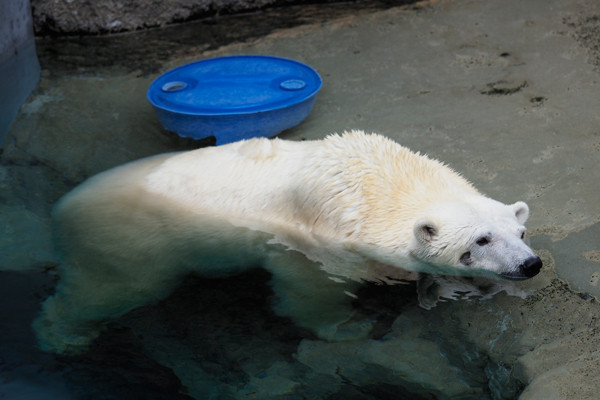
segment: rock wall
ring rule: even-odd
[[[43,35],[97,34],[128,31],[161,26],[219,13],[231,13],[255,10],[274,4],[289,4],[291,0],[172,0],[168,1],[158,0],[134,0],[130,1],[112,0],[32,0],[34,27],[36,34]]]
[[[9,1],[0,1],[0,146],[17,113],[19,107],[36,85],[40,75],[40,67],[36,54],[29,0],[13,0]]]

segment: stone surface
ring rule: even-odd
[[[29,0],[16,0],[0,2],[0,147],[2,146],[4,138],[18,112],[20,106],[35,87],[40,77],[40,66],[36,54],[31,12]]]
[[[559,366],[544,373],[539,375],[532,381],[519,398],[521,400],[533,400],[540,399],[557,400],[580,399],[592,399],[598,396],[598,387],[590,384],[594,377],[598,377],[600,373],[600,353],[596,351],[578,360],[560,364]]]
[[[117,0],[83,0],[79,1],[65,0],[32,0],[34,28],[37,34],[67,35],[78,34],[99,34],[138,30],[158,27],[211,15],[255,11],[270,5],[284,5],[293,1],[285,0],[172,0],[167,2],[159,0],[137,0],[124,2]]]
[[[197,398],[297,397],[362,399],[445,396],[475,389],[475,398],[541,398],[596,399],[598,369],[600,270],[598,253],[600,118],[600,76],[598,56],[600,3],[593,1],[448,0],[423,2],[406,7],[350,8],[303,7],[244,17],[219,18],[160,30],[100,38],[44,39],[38,42],[44,72],[41,84],[25,105],[6,140],[0,160],[0,205],[6,232],[30,232],[24,247],[17,247],[14,240],[4,245],[18,253],[2,259],[3,265],[28,272],[2,272],[3,282],[30,282],[31,288],[10,292],[11,300],[29,307],[11,326],[11,332],[25,331],[36,306],[52,289],[52,255],[33,255],[33,246],[49,242],[47,226],[51,203],[82,179],[111,166],[150,154],[199,146],[165,133],[144,96],[151,79],[173,67],[206,57],[254,53],[291,57],[315,66],[325,81],[311,116],[301,125],[279,135],[290,140],[310,139],[352,128],[378,132],[449,163],[488,194],[505,202],[525,199],[531,208],[528,236],[546,265],[540,275],[517,286],[529,295],[526,299],[501,293],[486,301],[441,301],[428,312],[417,307],[414,287],[368,287],[358,294],[357,314],[375,322],[375,334],[365,341],[339,344],[323,343],[269,312],[268,276],[246,276],[229,281],[192,283],[160,304],[129,313],[108,332],[92,357],[96,372],[111,368],[111,354],[118,354],[134,366],[150,358],[156,362],[154,371],[172,370],[190,395]],[[89,385],[90,361],[65,361],[76,374],[62,378],[71,384]],[[17,343],[25,349],[32,337],[14,334],[2,348],[5,354]],[[466,376],[467,380],[452,379],[447,391],[433,375]],[[438,385],[421,392],[411,383],[420,379]],[[417,369],[406,380],[393,372],[406,371],[404,362]],[[19,373],[12,363],[3,370]],[[177,388],[170,379],[164,390]],[[437,366],[427,371],[426,359]],[[285,20],[285,14],[295,15],[295,21]]]

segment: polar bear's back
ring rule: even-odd
[[[198,262],[204,263],[208,268],[213,267],[215,277],[234,273],[236,266],[254,262],[258,265],[261,261],[259,257],[253,260],[252,256],[268,240],[263,234],[233,225],[219,214],[199,214],[189,210],[183,205],[162,194],[149,191],[145,185],[148,176],[167,161],[184,153],[171,153],[146,158],[111,169],[89,179],[64,197],[55,207],[53,217],[56,244],[65,264],[73,270],[80,268],[89,281],[100,281],[113,274],[113,279],[123,279],[127,276],[143,285],[145,277],[166,276],[158,271],[163,268],[172,268],[181,270],[175,276],[197,267]],[[206,268],[204,276],[212,275],[211,270]]]
[[[197,259],[220,260],[222,270],[227,270],[225,264],[235,265],[242,257],[251,257],[252,262],[261,263],[252,257],[268,252],[260,250],[274,237],[290,236],[288,247],[298,248],[291,240],[310,241],[314,235],[330,241],[360,239],[361,235],[384,232],[390,218],[402,226],[402,233],[394,236],[393,241],[407,241],[410,236],[415,205],[422,206],[427,198],[449,197],[450,192],[475,190],[457,174],[436,161],[412,152],[383,137],[353,132],[340,136],[333,136],[321,141],[291,141],[255,139],[212,148],[154,156],[118,167],[95,176],[67,195],[56,207],[55,220],[58,244],[73,266],[85,261],[108,259],[106,267],[125,263],[138,266],[185,264]],[[118,273],[128,272],[134,277],[138,272],[124,269]]]
[[[311,155],[319,146],[319,142],[298,142],[263,139],[255,139],[212,148],[207,148],[178,154],[166,160],[152,170],[145,179],[144,186],[150,192],[159,194],[184,207],[191,213],[222,215],[232,219],[251,220],[266,222],[289,218],[291,201],[289,196],[295,192],[295,188],[300,182]]]

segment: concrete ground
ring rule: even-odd
[[[209,57],[238,54],[269,54],[297,59],[314,67],[325,81],[312,113],[303,124],[279,136],[292,140],[321,138],[330,133],[354,128],[377,132],[448,163],[488,195],[503,202],[526,201],[532,209],[527,231],[532,245],[547,265],[542,274],[520,287],[531,295],[526,299],[501,295],[483,303],[453,303],[433,312],[443,321],[455,321],[484,355],[508,370],[510,381],[499,379],[500,372],[489,372],[490,385],[516,381],[521,388],[493,391],[495,398],[550,399],[596,399],[600,369],[600,309],[596,300],[600,291],[600,3],[592,0],[432,0],[394,8],[390,4],[304,7],[287,9],[295,16],[291,27],[277,25],[253,35],[253,29],[267,25],[270,17],[282,20],[281,11],[221,19],[149,32],[105,38],[43,40],[37,44],[44,75],[37,90],[24,106],[6,140],[0,160],[0,221],[3,277],[37,276],[31,281],[41,289],[28,294],[27,313],[33,313],[44,294],[52,290],[52,278],[41,278],[38,272],[57,263],[50,243],[49,210],[56,199],[85,177],[121,163],[155,153],[194,147],[198,145],[164,133],[144,95],[150,83],[159,74],[186,62]],[[349,357],[350,349],[304,340],[297,350],[297,359],[318,371],[320,353]],[[438,387],[437,396],[461,394],[460,387],[446,392]],[[186,386],[193,387],[191,381],[170,365]],[[220,26],[219,41],[206,32],[215,33]]]

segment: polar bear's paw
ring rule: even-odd
[[[39,348],[44,351],[70,355],[77,354],[84,352],[99,335],[103,327],[102,323],[94,321],[82,321],[65,312],[59,299],[55,296],[47,299],[43,304],[41,314],[33,321],[32,326],[38,340]]]
[[[91,344],[100,334],[98,327],[86,326],[85,327],[79,326],[75,328],[63,322],[59,323],[51,321],[43,315],[33,321],[33,328],[38,339],[40,350],[66,355],[72,355],[79,354],[87,350]]]

